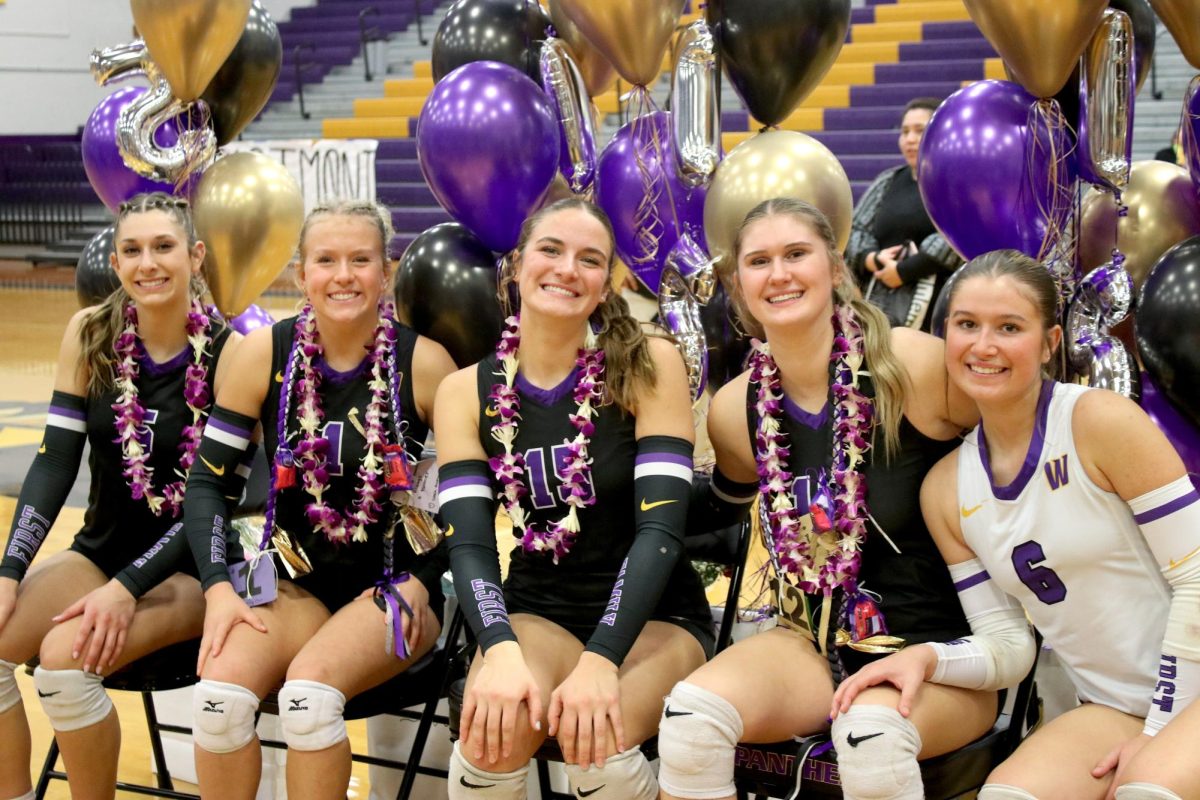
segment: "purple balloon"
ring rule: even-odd
[[[560,143],[557,119],[543,90],[522,72],[499,62],[479,61],[456,68],[435,85],[420,114],[417,134],[418,156],[423,175],[439,203],[493,251],[508,251],[516,245],[521,224],[527,215],[539,207],[558,170]]]
[[[116,139],[117,120],[122,110],[146,91],[145,87],[133,86],[120,89],[102,100],[89,117],[83,131],[81,145],[82,158],[88,179],[100,199],[114,213],[121,203],[140,193],[158,191],[174,194],[174,186],[168,183],[161,183],[141,176],[126,166],[121,156]],[[156,143],[165,148],[173,146],[177,141],[177,132],[169,125],[163,125],[155,133]]]
[[[681,180],[677,171],[670,115],[662,110],[631,121],[619,130],[600,155],[597,176],[597,202],[609,216],[614,227],[617,253],[641,281],[654,293],[658,293],[662,267],[679,238],[684,232],[707,251],[703,222],[704,205],[707,187],[689,187]],[[649,192],[653,197],[654,217],[644,231],[639,226],[639,209],[647,195],[643,171],[651,178]],[[642,162],[639,167],[638,151]]]
[[[1186,168],[1198,193],[1200,193],[1200,76],[1195,76],[1185,91],[1183,112],[1181,120],[1181,137]]]
[[[950,243],[966,259],[997,249],[1014,248],[1036,258],[1049,228],[1045,213],[1055,205],[1054,222],[1061,228],[1070,212],[1073,185],[1077,177],[1075,160],[1071,156],[1059,161],[1056,181],[1051,181],[1051,149],[1060,154],[1070,152],[1070,139],[1064,128],[1052,133],[1030,113],[1037,99],[1013,82],[988,80],[970,85],[947,98],[932,117],[920,143],[919,186],[928,215]]]
[[[1148,373],[1143,373],[1141,377],[1142,393],[1140,404],[1142,408],[1173,445],[1183,461],[1194,485],[1200,490],[1200,430],[1180,411],[1170,403],[1163,392]]]
[[[272,325],[276,320],[264,309],[256,304],[251,304],[245,311],[229,320],[230,326],[240,334],[245,335],[256,329]]]

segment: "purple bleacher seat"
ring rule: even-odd
[[[438,204],[431,190],[425,182],[399,182],[395,183],[377,183],[376,188],[377,198],[380,202],[390,206],[432,206]]]
[[[970,20],[924,22],[922,28],[923,41],[930,41],[948,39],[962,39],[966,40],[978,38],[983,39],[983,35],[974,22]]]
[[[981,59],[970,59],[934,60],[917,62],[913,61],[889,64],[877,64],[875,70],[875,84],[892,83],[923,83],[953,81],[957,82],[979,80],[984,77],[984,65]]]
[[[394,228],[399,232],[405,232],[418,233],[440,222],[451,221],[450,215],[443,208],[435,207],[401,208],[391,208]]]
[[[824,115],[824,130],[883,129],[896,125],[901,116],[903,105],[859,108],[826,109]]]
[[[889,129],[879,130],[831,131],[812,132],[812,136],[838,155],[866,155],[898,151],[898,129],[894,127]]]
[[[852,86],[850,95],[851,107],[859,108],[884,105],[891,106],[903,104],[916,97],[937,97],[943,99],[959,89],[961,85],[957,82],[926,82],[917,84],[891,83],[875,85],[860,85]]]
[[[967,39],[950,39],[905,43],[899,45],[899,58],[900,62],[913,61],[968,59],[983,59],[997,56],[995,50],[989,42],[982,37]]]
[[[393,183],[416,182],[425,180],[415,159],[411,160],[376,162],[376,178],[377,184],[384,183]]]
[[[394,139],[380,140],[376,154],[377,163],[384,160],[405,159],[415,159],[417,155],[416,139],[411,137],[406,139]]]
[[[869,24],[875,22],[875,12],[873,7],[865,7],[855,8],[851,9],[851,17],[850,21],[852,25],[857,24]]]
[[[721,130],[730,132],[741,131],[749,130],[749,115],[747,111],[739,109],[722,111],[721,116]],[[732,99],[740,103],[740,101],[734,93],[730,92]]]

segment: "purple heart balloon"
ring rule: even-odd
[[[114,213],[121,203],[140,193],[158,191],[174,194],[174,185],[153,181],[138,174],[126,166],[121,156],[116,139],[117,120],[122,110],[146,91],[145,87],[134,86],[120,89],[102,100],[89,117],[84,128],[81,144],[82,159],[88,179],[100,199]],[[174,146],[178,138],[177,132],[172,125],[162,125],[155,134],[155,142],[164,149]]]
[[[449,73],[436,84],[420,113],[417,135],[419,161],[423,175],[439,203],[493,251],[508,251],[516,244],[521,225],[527,215],[539,207],[558,170],[560,148],[557,119],[543,90],[518,70],[498,62],[482,61],[465,64]]]
[[[671,119],[667,112],[657,111],[632,121],[621,128],[601,153],[598,164],[597,187],[597,202],[609,216],[614,228],[617,253],[641,281],[654,293],[658,294],[662,267],[679,238],[684,232],[707,251],[703,222],[706,187],[689,187],[681,179],[677,171]],[[642,217],[641,207],[648,194],[652,199],[653,216]],[[643,171],[650,181],[649,186],[644,183]]]
[[[969,259],[995,249],[1013,248],[1037,258],[1048,231],[1064,224],[1070,209],[1070,190],[1077,177],[1073,155],[1056,162],[1051,153],[1066,154],[1071,150],[1067,129],[1049,130],[1040,116],[1030,113],[1038,100],[1014,82],[988,80],[972,84],[948,97],[934,114],[921,140],[918,184],[928,214],[942,234],[963,257]]]

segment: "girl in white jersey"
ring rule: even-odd
[[[1065,662],[1082,705],[1042,727],[990,775],[980,800],[1028,800],[1032,798],[1110,798],[1144,800],[1200,797],[1200,774],[1184,765],[1200,726],[1198,713],[1182,714],[1200,684],[1200,501],[1170,443],[1136,405],[1118,394],[1045,380],[1042,369],[1052,363],[1063,332],[1055,322],[1056,290],[1046,269],[1017,251],[996,251],[970,261],[951,291],[947,328],[946,363],[951,380],[978,404],[983,420],[961,447],[930,470],[922,489],[922,505],[930,530],[949,566],[973,635],[962,640],[912,647],[865,668],[842,684],[834,698],[833,715],[846,711],[857,692],[885,681],[902,690],[901,713],[927,682],[972,688],[998,688],[1016,684],[1033,664],[1035,654],[1026,613]]]

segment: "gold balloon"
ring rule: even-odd
[[[839,250],[844,248],[849,238],[853,203],[850,183],[839,161],[825,146],[811,136],[795,131],[773,130],[758,134],[735,147],[719,165],[706,197],[704,215],[705,234],[711,255],[728,265],[736,232],[747,213],[763,201],[778,197],[798,198],[814,205],[828,217],[836,236]]]
[[[647,85],[653,82],[660,73],[663,57],[683,9],[685,0],[557,0],[556,4],[561,11],[612,65],[624,79],[635,85]]]
[[[584,36],[561,8],[560,0],[550,0],[547,4],[552,22],[558,37],[565,41],[583,77],[590,96],[594,97],[607,91],[613,86],[617,77],[615,68]]]
[[[1150,4],[1176,42],[1185,58],[1193,68],[1200,69],[1200,0],[1150,0]]]
[[[1134,162],[1131,168],[1129,182],[1123,193],[1123,200],[1128,206],[1128,216],[1119,219],[1115,201],[1111,195],[1094,188],[1082,202],[1079,252],[1080,263],[1084,272],[1110,261],[1114,244],[1126,257],[1125,266],[1139,289],[1155,262],[1173,245],[1200,233],[1200,207],[1188,171],[1182,167],[1156,160]]]
[[[199,98],[238,42],[245,27],[251,6],[251,0],[131,0],[133,18],[139,34],[144,40],[151,56],[167,80],[176,98],[185,102]]]
[[[969,15],[1009,67],[1017,82],[1034,95],[1041,98],[1052,97],[1063,87],[1100,22],[1109,0],[964,0]]]
[[[192,201],[197,234],[207,247],[204,272],[218,309],[228,318],[240,314],[268,288],[295,254],[304,217],[304,204],[299,184],[279,162],[257,153],[243,152],[222,157],[204,172]]]

